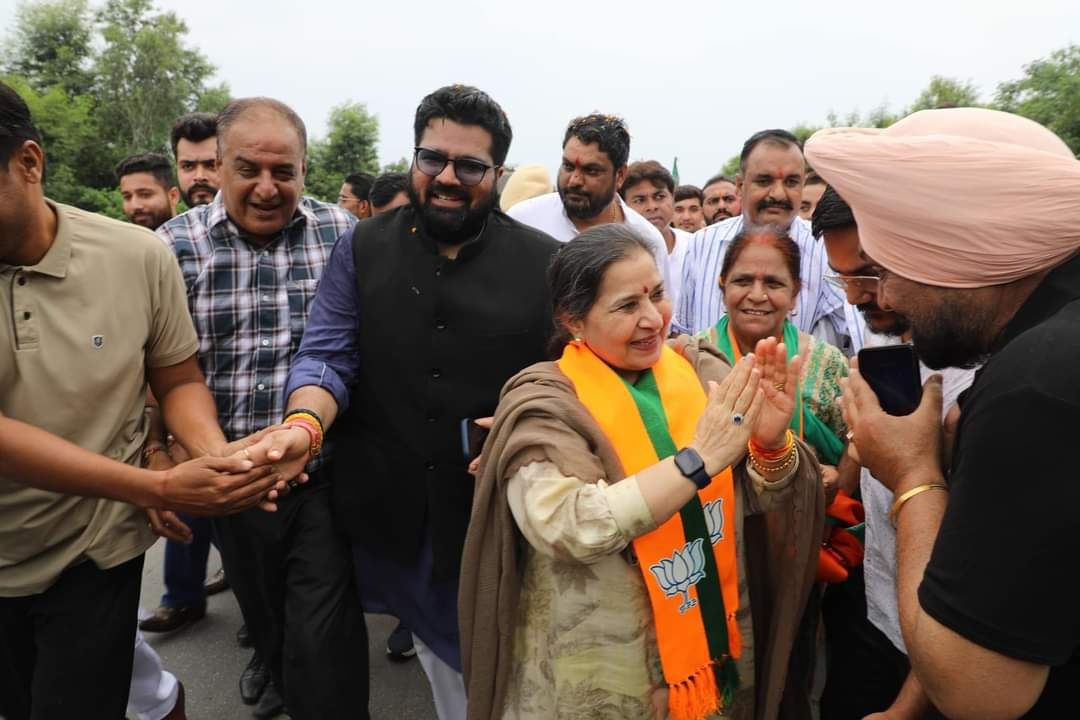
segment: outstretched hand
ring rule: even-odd
[[[705,409],[698,422],[694,437],[690,445],[702,458],[710,476],[715,475],[732,464],[745,454],[751,428],[757,423],[764,404],[764,396],[759,387],[761,372],[757,367],[755,356],[751,354],[739,361],[721,383],[709,382],[709,390]]]
[[[795,356],[789,364],[787,360],[787,347],[772,337],[758,341],[755,351],[761,371],[760,385],[765,399],[760,416],[753,428],[753,440],[763,448],[772,449],[782,447],[795,409],[801,363],[801,357]]]

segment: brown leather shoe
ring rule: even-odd
[[[187,720],[185,708],[185,693],[183,684],[178,681],[178,697],[173,709],[162,719],[164,720]]]
[[[173,608],[161,606],[156,609],[151,617],[139,622],[139,629],[145,632],[170,632],[203,618],[206,613],[205,603],[197,606],[178,608]]]
[[[223,568],[220,568],[211,576],[207,579],[204,585],[205,591],[207,596],[215,595],[229,588],[229,583],[227,579]]]

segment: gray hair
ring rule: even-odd
[[[307,151],[307,136],[306,127],[302,119],[291,107],[276,99],[265,97],[252,97],[238,99],[231,102],[217,115],[217,144],[219,156],[223,156],[224,140],[232,125],[239,121],[246,114],[253,111],[268,111],[277,115],[286,120],[294,128],[301,142],[302,154],[306,159]]]

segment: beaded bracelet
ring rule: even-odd
[[[758,473],[763,475],[777,473],[788,469],[793,466],[797,459],[798,455],[793,444],[791,451],[780,463],[762,463],[752,452],[749,456],[749,460],[751,465]]]
[[[295,415],[308,415],[315,422],[319,429],[320,433],[324,433],[325,429],[325,426],[320,416],[313,410],[306,408],[295,408],[287,412],[283,422],[287,421]]]
[[[765,461],[774,461],[785,457],[794,445],[794,436],[789,428],[785,433],[785,439],[784,443],[780,448],[774,449],[768,449],[761,446],[752,438],[748,441],[748,449],[751,454]]]
[[[284,426],[295,426],[303,428],[310,435],[310,441],[309,452],[314,457],[320,453],[323,443],[323,431],[317,420],[306,413],[292,413],[285,419]]]

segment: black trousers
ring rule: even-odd
[[[846,582],[828,587],[823,600],[823,619],[825,624],[828,665],[826,684],[821,703],[822,720],[860,719],[869,714],[886,710],[896,698],[910,670],[909,658],[868,620],[862,568],[854,570]]]
[[[143,560],[143,555],[105,571],[90,562],[83,562],[65,571],[54,585],[41,594],[12,598],[0,598],[0,717],[10,720],[66,720],[77,717],[86,720],[116,720],[124,717],[130,688]]]
[[[350,549],[345,537],[336,530],[331,509],[329,485],[313,477],[311,485],[300,488],[280,502],[276,514],[256,509],[213,520],[225,569],[256,647],[269,668],[276,686],[281,689],[289,714],[298,720],[368,718],[369,674],[366,625],[355,584]]]

